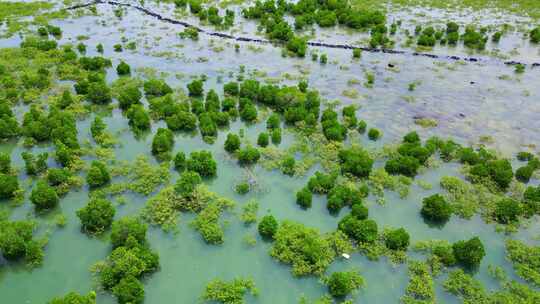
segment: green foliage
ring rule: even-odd
[[[6,199],[13,198],[16,194],[16,193],[19,189],[19,185],[18,181],[17,176],[14,176],[0,173],[0,199]]]
[[[352,205],[351,210],[351,215],[355,218],[359,220],[364,220],[368,218],[369,212],[368,208],[363,205],[364,204],[358,203],[356,203]]]
[[[94,188],[102,186],[110,182],[111,178],[108,170],[104,162],[97,161],[92,161],[90,168],[87,173],[86,180],[88,184],[91,188]]]
[[[537,287],[540,286],[540,246],[530,246],[519,240],[508,239],[506,242],[507,258],[511,261],[516,272],[520,277],[532,283]]]
[[[409,281],[408,285],[405,291],[405,295],[401,299],[402,303],[435,303],[435,289],[433,280],[430,274],[429,267],[426,263],[424,263],[417,261],[409,261],[408,265]]]
[[[369,176],[373,165],[373,160],[366,151],[358,147],[352,147],[352,148],[340,150],[338,155],[340,162],[341,170],[343,174],[348,173],[361,178],[365,178]]]
[[[194,131],[197,127],[197,116],[189,112],[183,111],[178,111],[178,112],[166,118],[167,127],[173,131],[188,131],[186,132]]]
[[[120,279],[120,280],[112,289],[113,294],[116,296],[119,303],[123,304],[142,303],[144,299],[144,288],[141,282],[133,276],[129,275]]]
[[[168,129],[163,128],[159,128],[153,139],[152,144],[152,152],[156,157],[161,158],[166,158],[172,150],[174,145],[174,134]]]
[[[329,192],[335,185],[337,176],[334,174],[325,174],[321,172],[317,171],[309,180],[307,186],[311,192],[320,194],[324,194]]]
[[[502,224],[507,224],[511,223],[516,222],[523,212],[520,203],[510,198],[505,197],[497,201],[494,212],[494,217],[496,221]]]
[[[239,149],[240,147],[240,140],[239,136],[235,134],[229,133],[227,136],[227,137],[224,144],[224,148],[227,152],[232,153],[233,153]]]
[[[531,31],[529,37],[530,35],[530,41],[534,43],[540,43],[540,25],[532,30]]]
[[[131,238],[139,244],[144,244],[146,241],[146,237],[147,225],[137,218],[133,217],[125,217],[113,222],[112,226],[110,239],[113,246],[115,248],[123,246],[127,246],[128,240]]]
[[[483,287],[480,282],[476,280],[462,270],[458,269],[449,274],[448,278],[443,285],[446,290],[452,294],[464,299],[465,303],[490,303],[487,298],[487,295]]]
[[[145,81],[143,86],[144,88],[145,95],[149,98],[161,97],[164,96],[173,92],[172,88],[164,81],[159,79],[150,79],[146,81]]]
[[[288,221],[284,221],[280,226],[274,236],[274,242],[270,254],[278,260],[284,263],[292,265],[292,271],[294,275],[299,276],[311,274],[322,274],[338,254],[332,246],[331,237],[322,235],[315,229],[306,227],[302,224]]]
[[[181,172],[186,169],[186,156],[184,152],[183,151],[179,151],[175,156],[173,162],[174,160],[174,167],[176,171]]]
[[[0,255],[8,261],[15,261],[23,258],[27,264],[34,266],[40,265],[43,259],[43,251],[42,246],[38,241],[34,240],[34,231],[36,227],[34,222],[28,221],[8,221],[0,218]]]
[[[351,206],[355,204],[361,204],[363,195],[362,191],[351,187],[346,185],[337,185],[328,192],[327,209],[332,213],[336,213],[340,211],[342,207],[347,206]]]
[[[257,141],[257,143],[260,147],[264,147],[268,146],[269,142],[269,137],[268,133],[264,132],[263,132],[259,134]]]
[[[370,219],[360,220],[351,215],[348,215],[341,219],[338,225],[338,229],[344,232],[349,237],[357,242],[364,243],[373,243],[377,238],[378,228],[376,222]]]
[[[62,297],[57,297],[46,303],[49,304],[96,304],[96,293],[93,291],[85,295],[81,295],[75,292],[71,292]]]
[[[406,230],[402,228],[397,228],[399,229],[392,230],[386,233],[385,236],[385,244],[388,249],[395,250],[406,250],[409,245],[410,237]]]
[[[50,187],[45,181],[40,180],[33,189],[31,193],[30,200],[35,206],[39,210],[50,209],[55,207],[59,203],[59,198],[54,188]]]
[[[207,285],[204,293],[202,297],[205,301],[212,302],[227,304],[241,304],[245,303],[244,296],[249,292],[253,295],[257,295],[258,292],[253,281],[249,279],[236,278],[230,282],[228,282],[218,279],[212,281]]]
[[[206,243],[215,245],[224,243],[224,234],[222,224],[221,226],[219,222],[221,214],[225,211],[234,207],[234,202],[227,199],[221,198],[216,198],[213,202],[209,204],[200,212],[192,223],[193,227],[200,232],[202,236]]]
[[[498,160],[490,160],[484,163],[480,163],[473,166],[470,170],[470,175],[473,182],[481,182],[486,179],[493,181],[499,188],[501,190],[506,190],[512,180],[513,176],[512,166],[508,160],[504,159],[500,159]]]
[[[86,95],[86,98],[91,102],[98,104],[103,104],[110,103],[112,100],[111,90],[107,85],[106,83],[99,81],[97,82],[91,82],[88,87],[88,91]]]
[[[265,215],[259,223],[258,227],[258,231],[261,236],[261,237],[269,239],[275,238],[274,237],[278,229],[279,225],[276,219],[271,215]]]
[[[239,194],[247,194],[250,190],[250,184],[246,182],[241,182],[235,186],[235,191]]]
[[[335,272],[331,274],[329,278],[327,278],[325,283],[327,284],[329,293],[334,297],[339,298],[345,297],[358,289],[364,285],[364,280],[360,274],[356,271],[353,270],[351,271]]]
[[[176,183],[175,188],[176,193],[177,193],[183,197],[188,197],[192,196],[195,190],[196,186],[203,182],[200,176],[197,172],[189,171],[184,171]]]
[[[257,221],[257,214],[259,207],[259,203],[255,200],[249,200],[242,208],[241,220],[247,225],[258,222]]]
[[[137,104],[141,101],[142,95],[138,87],[134,85],[128,85],[124,87],[123,87],[120,92],[117,98],[119,103],[119,107],[124,110],[130,109],[131,105]]]
[[[420,162],[415,158],[411,156],[405,156],[399,155],[387,161],[385,165],[385,169],[388,173],[393,174],[400,174],[405,176],[412,177],[416,176],[418,168],[420,167]]]
[[[255,164],[260,158],[260,153],[257,148],[250,146],[248,146],[243,149],[241,149],[238,153],[238,157],[240,164],[247,165]]]
[[[118,65],[116,69],[119,76],[130,75],[131,73],[131,68],[128,64],[123,61],[121,61]]]
[[[474,268],[479,266],[482,260],[485,255],[484,247],[481,241],[477,236],[466,241],[459,241],[453,244],[452,248],[457,262],[467,267]]]
[[[379,130],[375,128],[370,128],[368,132],[368,138],[371,140],[375,141],[379,139],[382,135],[380,131]]]
[[[452,214],[452,208],[450,204],[444,199],[444,197],[438,194],[435,194],[428,197],[425,197],[422,202],[422,206],[421,213],[424,218],[436,222],[443,223],[449,220]]]
[[[296,193],[296,203],[303,208],[310,208],[312,204],[312,192],[306,187],[304,187]]]
[[[186,162],[186,166],[187,170],[192,171],[198,173],[202,177],[213,177],[217,175],[217,164],[213,157],[211,151],[196,151],[191,153],[189,158]]]
[[[193,80],[192,82],[187,85],[189,96],[196,97],[202,97],[204,93],[203,82],[202,80]]]
[[[151,123],[150,116],[143,106],[140,104],[132,104],[127,112],[127,116],[129,120],[129,125],[136,131],[142,131],[150,129]]]
[[[94,234],[98,234],[104,231],[110,227],[112,223],[115,214],[115,210],[111,202],[107,200],[99,198],[96,198],[89,201],[87,205],[81,209],[77,211],[77,215],[81,221],[82,226],[83,230],[89,233]]]

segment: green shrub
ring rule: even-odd
[[[321,172],[317,171],[309,180],[307,186],[311,192],[320,194],[324,194],[329,192],[335,185],[336,180],[337,176],[333,174],[325,174]]]
[[[340,150],[338,155],[340,163],[342,173],[347,174],[351,174],[357,177],[365,178],[369,176],[373,165],[373,160],[366,151],[358,147],[352,147],[352,148]]]
[[[70,171],[64,168],[51,168],[47,170],[47,180],[50,186],[57,186],[68,183],[69,180],[72,175]]]
[[[385,170],[389,173],[395,175],[400,174],[405,176],[412,177],[416,176],[418,168],[420,167],[420,162],[415,158],[411,156],[404,156],[400,155],[387,161],[385,165]]]
[[[517,169],[515,173],[515,176],[517,180],[524,183],[528,183],[532,175],[536,169],[532,166],[528,165],[524,166],[523,166]]]
[[[191,153],[189,158],[186,162],[186,166],[187,170],[192,171],[198,173],[202,177],[213,177],[217,175],[217,164],[213,157],[211,151],[196,151]]]
[[[130,238],[134,240],[139,244],[146,244],[146,237],[147,225],[137,218],[133,217],[125,217],[113,222],[110,237],[113,248],[115,248],[126,245]]]
[[[263,217],[258,226],[258,231],[262,238],[272,239],[276,233],[278,229],[279,225],[276,219],[271,215],[267,215]]]
[[[117,69],[117,74],[121,76],[127,75],[131,74],[131,68],[128,64],[123,61],[121,61],[119,65],[118,64],[116,71]]]
[[[530,31],[530,41],[534,43],[540,43],[540,26],[539,26]]]
[[[184,171],[180,176],[175,185],[175,189],[176,193],[184,197],[188,198],[192,196],[197,186],[202,183],[201,177],[197,172],[189,171]]]
[[[146,81],[145,81],[143,86],[144,88],[145,95],[150,98],[160,97],[164,96],[173,92],[172,88],[163,80],[157,79],[150,79]]]
[[[227,136],[227,137],[224,144],[224,148],[227,152],[232,153],[236,151],[240,148],[240,140],[239,136],[235,134],[229,133]]]
[[[142,303],[144,299],[144,287],[138,279],[133,276],[128,275],[128,276],[121,278],[117,285],[112,288],[112,291],[115,296],[120,304],[129,304]]]
[[[280,128],[276,128],[278,129],[273,129],[271,132],[271,139],[273,144],[278,145],[281,143],[282,137],[282,133]]]
[[[16,193],[19,189],[19,185],[18,180],[16,176],[8,175],[0,173],[0,199],[8,199],[14,197]]]
[[[112,223],[115,214],[115,210],[111,202],[107,200],[99,198],[89,200],[89,203],[83,208],[77,211],[77,215],[81,221],[82,227],[84,231],[91,233],[99,233],[104,231],[110,227]]]
[[[34,204],[37,209],[41,210],[54,208],[59,203],[59,198],[54,188],[50,187],[45,181],[40,180],[31,192],[30,201]]]
[[[519,216],[522,214],[522,210],[520,204],[516,201],[510,198],[504,198],[497,201],[496,206],[494,212],[494,217],[497,222],[504,224],[512,223],[517,221]]]
[[[235,191],[239,194],[247,194],[250,190],[250,184],[246,182],[244,182],[237,184],[235,187]]]
[[[338,224],[338,229],[344,232],[349,237],[357,242],[364,243],[373,243],[377,239],[378,235],[378,230],[377,223],[370,219],[360,220],[353,216],[354,215],[349,214],[340,220]]]
[[[312,194],[310,190],[306,187],[304,187],[296,193],[296,203],[303,208],[307,209],[311,207],[312,203]]]
[[[96,304],[96,293],[93,291],[85,295],[81,295],[77,293],[73,292],[71,292],[62,297],[57,297],[46,303],[49,304]]]
[[[452,214],[452,208],[450,204],[444,199],[444,197],[438,194],[435,194],[428,197],[425,197],[422,202],[422,206],[421,213],[423,217],[429,220],[437,222],[444,222],[448,221]]]
[[[189,112],[183,111],[179,111],[171,116],[170,116],[165,119],[168,128],[173,131],[184,131],[188,132],[193,131],[197,128],[197,116]]]
[[[182,151],[178,151],[174,158],[174,167],[176,171],[180,172],[186,169],[186,156],[184,152]]]
[[[378,129],[372,128],[368,130],[368,137],[369,139],[374,141],[378,140],[381,136],[381,132]]]
[[[392,230],[385,235],[385,243],[386,247],[392,250],[406,250],[409,245],[410,237],[406,230],[402,228]]]
[[[99,187],[104,185],[108,183],[111,179],[110,175],[106,166],[103,162],[97,161],[93,161],[89,170],[86,177],[86,181],[91,188]]]
[[[159,128],[153,139],[152,144],[152,153],[157,156],[160,157],[167,155],[172,149],[174,145],[174,136],[172,132],[168,129],[163,128]]]
[[[129,124],[134,130],[141,131],[150,129],[151,123],[150,116],[141,104],[132,104],[127,113],[127,117],[129,120]]]
[[[481,241],[477,236],[466,241],[459,241],[453,244],[452,248],[457,262],[467,267],[473,268],[479,266],[482,260],[485,255],[484,247]]]
[[[366,207],[361,203],[356,203],[352,205],[351,210],[351,215],[355,218],[359,220],[364,220],[368,218],[369,212],[368,208]]]
[[[530,160],[534,159],[534,154],[533,154],[529,152],[522,151],[517,154],[517,159],[521,161],[532,161]]]
[[[238,156],[239,161],[241,164],[248,165],[256,163],[260,158],[260,153],[257,148],[251,147],[250,145],[239,151]]]
[[[268,146],[269,142],[269,137],[268,133],[264,132],[263,132],[259,134],[257,141],[257,143],[260,147],[264,147]]]
[[[87,99],[91,102],[98,104],[104,104],[109,103],[112,101],[112,97],[110,88],[103,82],[93,82],[88,85],[88,90],[86,96]]]
[[[142,95],[138,87],[133,85],[129,85],[125,87],[124,87],[121,92],[120,92],[118,97],[119,107],[124,110],[128,109],[134,104],[139,104],[141,97],[142,99]]]
[[[334,297],[338,298],[342,298],[348,295],[364,285],[364,281],[362,277],[355,271],[334,272],[327,280],[327,284],[329,293]]]
[[[189,96],[196,97],[202,97],[204,93],[203,82],[202,80],[194,80],[187,85]]]

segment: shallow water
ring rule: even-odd
[[[236,78],[242,66],[267,80],[278,79],[281,84],[294,84],[303,77],[328,100],[340,99],[344,105],[353,103],[362,106],[356,113],[371,126],[381,129],[385,133],[379,142],[360,139],[362,145],[376,147],[395,142],[410,130],[418,130],[423,139],[433,135],[452,138],[462,143],[477,143],[481,136],[490,136],[494,141],[488,145],[509,156],[527,145],[540,143],[540,89],[540,69],[528,69],[525,74],[516,75],[511,67],[498,63],[463,63],[402,55],[363,53],[361,61],[352,60],[350,51],[335,49],[310,49],[328,54],[329,64],[322,65],[309,59],[283,58],[279,48],[264,44],[261,51],[250,51],[247,44],[241,44],[240,52],[236,54],[233,44],[203,36],[196,42],[180,39],[177,34],[182,28],[163,23],[135,11],[128,10],[120,21],[114,16],[110,7],[99,6],[100,15],[53,22],[65,31],[60,43],[76,43],[76,36],[87,35],[88,55],[96,55],[95,46],[101,42],[105,48],[105,56],[113,59],[113,67],[122,59],[136,69],[150,68],[167,73],[166,81],[174,87],[185,87],[191,76],[206,75],[205,89],[217,88],[220,93],[222,84]],[[214,145],[207,144],[198,136],[176,134],[174,151],[211,150],[218,163],[218,179],[205,181],[211,190],[237,202],[236,213],[225,216],[229,223],[225,231],[225,243],[220,246],[208,246],[189,225],[193,215],[181,214],[178,234],[166,233],[156,228],[149,229],[148,238],[152,248],[160,254],[161,269],[144,280],[147,303],[197,303],[207,283],[214,278],[229,279],[240,276],[251,277],[261,292],[259,297],[247,297],[247,303],[296,303],[302,294],[313,300],[323,295],[327,289],[314,277],[298,279],[293,277],[288,266],[280,264],[268,254],[270,245],[259,238],[255,225],[247,227],[238,218],[243,204],[254,197],[259,203],[259,218],[269,212],[280,220],[291,219],[326,232],[334,231],[339,220],[346,212],[334,217],[328,213],[324,197],[315,197],[313,207],[305,212],[296,205],[294,193],[305,185],[314,167],[303,178],[294,178],[256,166],[253,173],[263,191],[242,196],[234,193],[234,185],[244,178],[246,173],[222,148],[227,131],[221,131]],[[89,267],[109,254],[110,246],[107,237],[91,238],[82,233],[75,212],[86,204],[89,190],[85,187],[65,195],[56,211],[38,217],[41,233],[50,233],[43,266],[31,271],[20,265],[2,264],[0,271],[0,293],[4,303],[42,303],[47,299],[73,291],[86,292],[95,288]],[[411,234],[411,243],[421,240],[444,239],[452,242],[478,235],[484,244],[487,253],[476,276],[489,290],[498,286],[488,273],[488,265],[502,266],[513,279],[519,280],[505,258],[504,241],[507,236],[495,232],[495,225],[487,224],[478,216],[465,220],[454,217],[442,228],[431,227],[424,223],[419,214],[422,198],[441,191],[438,180],[444,175],[460,175],[457,164],[445,164],[416,177],[433,184],[431,191],[413,184],[407,198],[401,200],[396,193],[387,192],[385,206],[377,205],[373,196],[367,199],[371,217],[382,227],[403,227]],[[348,261],[336,259],[327,272],[357,267],[366,280],[367,287],[356,296],[355,303],[397,303],[404,293],[408,280],[406,265],[393,266],[388,260],[371,261],[356,252]],[[118,109],[105,119],[110,133],[118,133],[122,146],[115,148],[116,159],[132,161],[140,154],[150,155],[152,135],[136,138],[127,126],[127,120]],[[127,204],[117,206],[117,218],[138,212],[148,198],[138,194],[127,194]],[[538,244],[538,222],[536,218],[531,225],[512,236],[524,240],[529,244]],[[1,206],[10,211],[12,220],[34,215],[27,192],[23,205],[14,208]],[[232,133],[244,128],[248,139],[253,143],[265,123],[249,126],[236,122],[229,127]],[[21,144],[0,144],[1,151],[10,151],[15,165],[22,169],[21,152],[25,150]],[[137,50],[114,53],[113,46],[123,38],[137,42]],[[90,138],[90,118],[78,123],[80,143]],[[457,299],[447,293],[437,283],[437,300],[441,303],[458,303]],[[438,126],[426,129],[414,124],[415,117],[437,119]],[[539,60],[537,50],[524,44],[522,58]],[[67,217],[67,225],[62,228],[54,227],[53,217],[61,213]],[[376,79],[372,89],[364,86],[366,71],[373,71]],[[114,297],[107,293],[98,293],[98,303],[115,303]],[[0,47],[16,46],[20,40],[16,37],[0,41]],[[257,244],[252,247],[244,242],[245,235],[257,237]],[[359,93],[357,98],[344,97],[342,91],[353,89]],[[285,133],[280,148],[292,143],[293,135]],[[253,24],[248,22],[242,26],[245,31],[254,30]],[[107,80],[114,81],[116,73],[110,68]],[[415,91],[408,91],[410,82],[419,82]],[[164,124],[160,122],[152,124],[152,134]],[[435,50],[448,54],[459,51],[445,48]],[[224,46],[223,51],[213,51],[210,46]],[[33,152],[49,149],[36,146]],[[24,112],[22,107],[16,110],[19,116]],[[410,257],[422,257],[410,251]],[[387,68],[390,62],[397,68]],[[358,83],[347,84],[357,78]]]

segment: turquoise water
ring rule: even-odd
[[[204,37],[195,42],[178,38],[179,28],[164,24],[129,10],[121,21],[114,21],[110,8],[100,7],[101,16],[53,22],[65,30],[61,43],[75,43],[78,35],[87,35],[88,55],[95,55],[94,46],[103,42],[106,57],[113,58],[113,67],[122,59],[136,69],[151,68],[164,73],[168,83],[175,87],[185,87],[191,76],[206,74],[205,89],[217,88],[220,93],[222,84],[235,78],[243,65],[247,71],[267,79],[279,79],[281,84],[293,84],[303,77],[328,100],[340,99],[343,104],[358,104],[358,116],[384,132],[380,142],[371,142],[362,136],[361,144],[372,148],[395,142],[409,130],[418,130],[424,139],[432,135],[452,138],[464,144],[478,142],[481,136],[490,136],[494,141],[488,145],[509,156],[527,145],[540,143],[539,73],[537,68],[517,77],[512,68],[499,64],[470,63],[462,64],[409,56],[364,53],[360,61],[351,60],[351,53],[343,50],[317,50],[328,54],[329,64],[324,66],[306,59],[282,58],[280,48],[265,45],[262,52],[250,51],[247,45],[241,45],[240,53],[235,53],[233,45]],[[302,294],[313,300],[325,294],[326,288],[316,277],[294,278],[288,266],[281,264],[268,255],[270,244],[260,239],[256,232],[256,225],[246,226],[239,220],[242,205],[253,198],[259,202],[258,218],[270,213],[280,220],[295,220],[325,232],[334,231],[345,210],[338,215],[329,215],[325,197],[315,196],[312,209],[302,210],[296,205],[294,193],[306,184],[309,177],[318,167],[314,167],[303,177],[291,177],[255,166],[250,176],[255,176],[261,191],[243,196],[234,193],[234,186],[248,174],[222,149],[226,134],[244,128],[249,141],[254,142],[265,123],[248,126],[234,121],[228,131],[221,131],[214,145],[207,144],[198,136],[176,134],[174,151],[211,150],[218,163],[218,178],[205,181],[211,190],[238,203],[234,213],[226,215],[225,243],[219,246],[207,245],[189,223],[194,215],[179,214],[179,233],[166,233],[153,226],[148,233],[149,244],[160,256],[161,269],[144,280],[147,303],[196,303],[208,282],[215,278],[230,279],[240,276],[252,278],[260,291],[259,297],[247,297],[247,303],[296,303]],[[80,231],[80,222],[74,213],[88,202],[88,190],[86,186],[63,197],[57,210],[38,216],[40,234],[49,235],[43,266],[30,271],[18,264],[0,264],[0,291],[3,303],[43,303],[48,299],[72,291],[87,292],[96,288],[89,268],[111,253],[107,235],[97,238],[88,237]],[[488,273],[488,265],[502,266],[513,279],[519,280],[505,258],[504,241],[507,236],[495,232],[495,225],[485,223],[478,215],[468,220],[453,217],[443,228],[429,227],[419,215],[422,198],[440,191],[439,178],[448,175],[460,176],[458,165],[450,163],[423,173],[415,179],[430,182],[434,187],[428,191],[414,184],[405,200],[393,192],[385,193],[386,205],[378,205],[373,196],[367,199],[370,215],[382,227],[403,227],[411,234],[411,242],[441,238],[451,242],[479,235],[488,252],[475,276],[489,289],[499,286]],[[393,265],[385,258],[372,262],[357,252],[348,260],[336,259],[327,272],[357,267],[366,280],[366,287],[355,297],[355,303],[398,303],[408,283],[407,265]],[[152,136],[163,123],[153,123],[151,134],[137,139],[127,126],[127,120],[118,109],[104,117],[109,131],[118,135],[122,146],[115,148],[116,160],[134,161],[139,154],[150,155]],[[137,213],[149,197],[136,194],[125,194],[127,203],[117,206],[116,218]],[[15,208],[3,203],[2,209],[10,210],[12,220],[35,216],[26,190],[25,202]],[[21,151],[26,151],[21,142],[0,144],[0,150],[11,153],[15,166],[22,169]],[[538,222],[536,217],[530,226],[511,236],[537,245]],[[123,38],[137,42],[138,50],[115,53],[111,47]],[[90,138],[89,125],[94,117],[78,122],[80,143]],[[437,283],[437,300],[441,303],[458,303],[457,299],[447,293]],[[430,118],[438,121],[438,126],[426,129],[414,124],[415,118]],[[377,76],[373,88],[364,87],[365,71],[371,71]],[[115,303],[115,299],[108,293],[99,292],[98,303]],[[68,224],[61,228],[55,226],[53,217],[64,213]],[[293,135],[286,131],[280,148],[292,144]],[[352,89],[358,91],[358,98],[343,97],[342,91]],[[1,47],[18,45],[17,38],[0,41]],[[258,239],[254,247],[245,243],[246,235]],[[407,90],[410,82],[420,82],[415,91]],[[15,110],[20,118],[27,108],[20,106]],[[225,47],[221,52],[211,51],[211,45]],[[114,81],[116,73],[110,69],[107,80]],[[28,177],[21,173],[22,184],[30,184]],[[48,150],[48,146],[32,148],[32,152]],[[388,63],[394,64],[398,69],[388,69]],[[422,258],[410,250],[409,256]],[[178,175],[171,171],[174,180]]]

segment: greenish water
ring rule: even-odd
[[[135,69],[151,68],[168,74],[165,78],[173,87],[185,87],[192,75],[208,75],[205,89],[218,88],[235,77],[242,64],[249,71],[265,72],[267,78],[281,78],[286,72],[292,76],[280,83],[291,84],[304,77],[329,100],[340,99],[344,104],[360,104],[358,116],[384,132],[381,141],[371,142],[365,138],[352,140],[368,147],[376,147],[395,142],[409,130],[418,130],[423,139],[433,135],[452,138],[464,144],[478,142],[481,136],[490,136],[494,141],[490,145],[506,155],[519,151],[526,145],[540,143],[539,70],[531,70],[520,76],[515,75],[512,68],[499,64],[470,63],[464,64],[407,56],[363,53],[361,61],[352,61],[350,52],[342,50],[318,50],[328,54],[331,63],[324,66],[306,59],[282,58],[280,49],[265,45],[262,52],[252,52],[245,44],[237,54],[233,46],[218,40],[211,41],[204,37],[195,42],[178,38],[179,29],[129,10],[121,21],[114,21],[110,8],[101,7],[101,17],[87,17],[55,22],[65,31],[60,43],[74,43],[78,35],[87,35],[88,55],[96,55],[94,48],[99,42],[105,46],[105,56],[113,59],[115,67],[121,58]],[[240,276],[252,278],[260,291],[259,297],[247,297],[247,303],[296,303],[302,294],[313,300],[325,294],[326,288],[316,277],[294,278],[289,267],[279,263],[268,254],[270,245],[256,234],[256,225],[246,226],[238,219],[242,206],[252,198],[259,202],[258,218],[270,212],[279,220],[291,219],[326,232],[334,231],[345,210],[338,215],[328,214],[325,197],[315,196],[312,209],[302,210],[296,205],[294,193],[303,186],[317,167],[313,168],[302,178],[291,177],[256,166],[252,173],[263,191],[242,196],[235,193],[234,186],[248,174],[222,149],[227,131],[221,131],[214,145],[204,143],[200,137],[176,133],[174,151],[211,150],[218,163],[217,179],[205,181],[211,190],[237,202],[236,214],[224,216],[228,221],[223,246],[206,245],[199,234],[188,225],[193,216],[185,213],[179,216],[179,233],[173,234],[152,227],[148,233],[149,244],[160,256],[161,269],[144,280],[146,303],[196,303],[208,282],[215,278],[230,279]],[[30,271],[18,264],[0,264],[0,293],[3,303],[43,303],[50,298],[72,291],[87,292],[96,288],[89,268],[111,252],[107,236],[91,238],[82,233],[75,212],[88,202],[88,190],[85,186],[66,195],[56,210],[38,217],[41,234],[49,234],[43,266]],[[444,239],[452,242],[478,235],[484,244],[487,254],[475,276],[490,290],[499,285],[488,273],[488,265],[502,266],[513,279],[520,281],[505,258],[504,241],[508,236],[496,232],[494,225],[485,223],[478,215],[468,220],[453,217],[443,228],[431,227],[424,223],[419,213],[422,198],[440,191],[440,177],[450,175],[460,176],[458,164],[449,163],[415,177],[434,185],[428,191],[414,184],[405,200],[393,192],[385,193],[386,205],[377,205],[373,196],[367,199],[370,215],[381,227],[403,227],[411,234],[411,244],[421,240]],[[366,287],[355,297],[355,303],[398,303],[408,283],[407,265],[393,265],[385,258],[373,262],[357,252],[348,260],[336,260],[327,272],[357,267],[366,280]],[[118,134],[122,146],[115,148],[116,160],[134,161],[139,154],[151,155],[151,142],[157,128],[164,126],[163,122],[153,123],[151,135],[135,139],[120,111],[116,109],[104,119],[110,132]],[[127,193],[125,204],[116,206],[116,218],[137,213],[149,197]],[[35,216],[26,190],[24,204],[13,208],[2,203],[2,208],[10,211],[12,220]],[[511,236],[538,245],[538,219],[534,218],[528,227]],[[1,151],[10,151],[15,167],[24,168],[20,153],[26,150],[21,142],[0,144]],[[244,127],[248,141],[254,142],[265,123],[249,126],[234,121],[228,131],[235,132]],[[111,47],[123,38],[139,42],[137,51],[113,52]],[[80,143],[90,139],[90,118],[78,123]],[[437,284],[437,303],[459,303],[457,299],[446,292]],[[437,119],[437,127],[425,129],[414,124],[415,118]],[[376,78],[373,88],[365,88],[365,71],[373,71]],[[61,213],[67,217],[67,225],[61,229],[54,225],[54,216]],[[97,303],[115,303],[115,299],[108,293],[100,292]],[[0,41],[0,47],[19,45],[18,37]],[[293,135],[286,131],[280,149],[292,144]],[[358,91],[358,98],[343,97],[342,92],[351,89]],[[246,234],[258,238],[255,246],[248,245],[244,240]],[[411,92],[407,88],[410,82],[420,82],[416,90]],[[108,81],[114,81],[116,74],[112,69],[108,71]],[[210,44],[225,47],[219,52],[211,51]],[[27,108],[20,106],[16,110],[19,119]],[[47,150],[45,146],[31,148],[32,152]],[[21,173],[19,177],[25,185],[28,177]],[[530,58],[535,58],[534,52],[524,51]],[[398,69],[387,68],[389,63],[394,64]],[[411,257],[420,256],[409,251]]]

